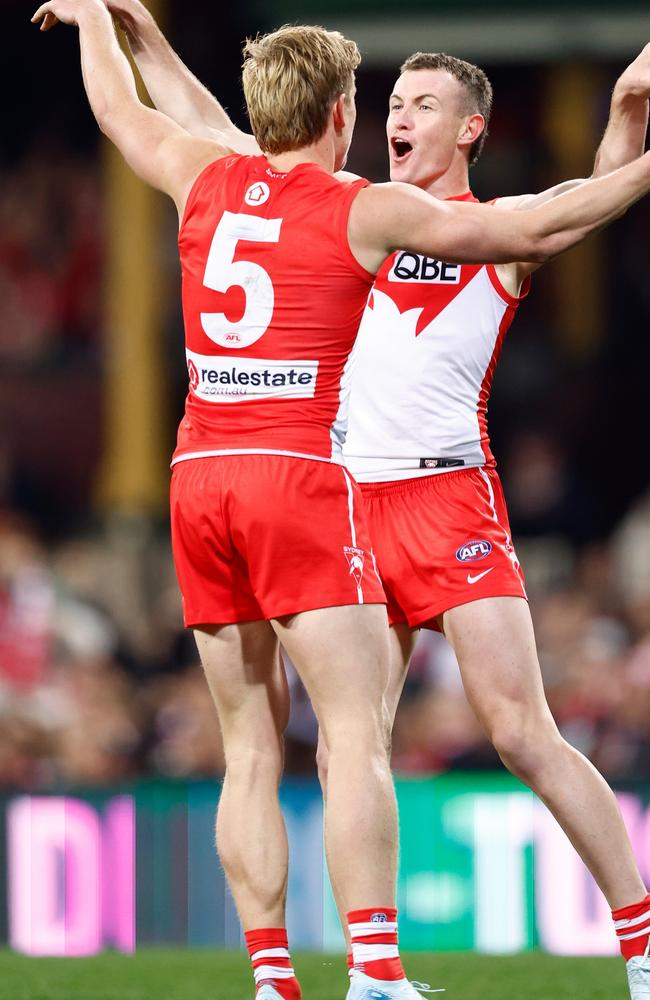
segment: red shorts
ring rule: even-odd
[[[359,487],[340,465],[276,455],[253,454],[204,458],[180,462],[174,466],[171,485],[171,515],[173,555],[182,596],[186,626],[268,619],[323,607],[368,603],[385,603],[385,596],[375,568]]]
[[[387,596],[390,623],[407,623],[413,627],[439,628],[433,619],[451,608],[486,597],[507,596],[526,597],[523,574],[512,545],[507,511],[499,477],[494,470],[473,468],[460,471],[389,483],[361,484],[377,565]]]

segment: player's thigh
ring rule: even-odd
[[[364,725],[388,727],[384,697],[388,681],[389,659],[389,639],[386,609],[382,604],[365,605],[347,605],[317,609],[275,620],[273,625],[279,638],[295,666],[305,686],[327,743],[331,746],[329,736],[334,731],[343,731],[347,725],[350,732],[358,732]]]
[[[457,657],[466,694],[476,714],[489,731],[504,724],[508,718],[544,721],[550,717],[543,686],[529,605],[522,597],[491,597],[467,603],[451,609],[441,616],[443,630]]]
[[[392,725],[393,724],[408,672],[410,662],[420,631],[402,623],[394,623],[389,630],[389,677],[385,697],[386,705]]]
[[[418,631],[410,629],[407,625],[392,625],[389,630],[389,649],[388,680],[384,697],[385,709],[387,721],[392,728],[408,670],[408,666],[417,640]],[[317,752],[317,760],[319,772],[323,781],[326,775],[328,751],[322,729],[319,728]]]
[[[220,722],[226,753],[236,745],[275,746],[287,723],[289,710],[289,693],[276,635],[267,621],[257,621],[196,629],[194,634],[206,677]]]

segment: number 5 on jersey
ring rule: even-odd
[[[245,294],[245,310],[241,319],[234,323],[227,320],[223,312],[200,313],[203,330],[212,341],[222,347],[232,349],[240,349],[251,345],[262,337],[271,323],[274,305],[274,290],[270,276],[260,265],[246,260],[233,261],[239,240],[266,243],[279,243],[282,219],[267,219],[249,215],[232,213],[225,211],[215,231],[208,257],[203,284],[214,291],[224,293],[234,286],[242,287]]]

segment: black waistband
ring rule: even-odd
[[[421,458],[419,461],[419,469],[425,469],[448,468],[455,467],[461,467],[465,465],[465,461],[463,459],[441,458]]]

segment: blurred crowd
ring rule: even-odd
[[[15,164],[0,171],[0,364],[14,368],[51,364],[74,351],[91,351],[99,339],[101,302],[102,218],[99,178],[93,163],[81,158],[73,158],[56,145],[45,142],[38,144]]]
[[[165,533],[142,521],[109,521],[101,531],[45,546],[27,521],[7,510],[0,518],[0,787],[39,790],[83,785],[100,786],[152,774],[176,777],[211,776],[222,772],[223,758],[217,722],[191,637],[182,630],[180,605]],[[528,538],[518,549],[528,575],[542,667],[550,704],[563,733],[611,778],[650,775],[650,493],[630,510],[609,542],[585,547],[577,557],[560,537]],[[419,641],[394,730],[394,767],[399,772],[436,772],[453,768],[492,768],[500,765],[466,702],[453,652],[440,634],[424,630]],[[293,707],[287,737],[288,770],[298,773],[313,773],[316,723],[290,664]]]

